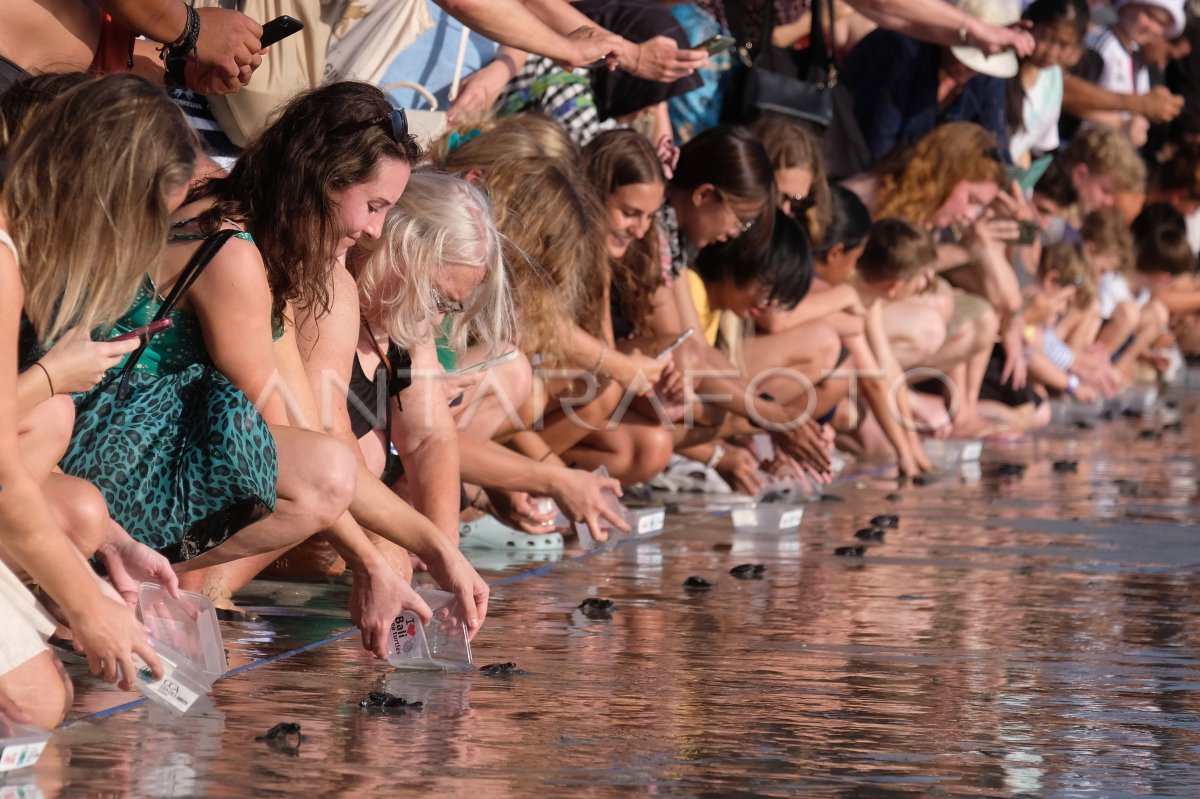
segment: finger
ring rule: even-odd
[[[133,651],[137,654],[150,670],[154,679],[161,679],[164,675],[164,671],[161,660],[157,654],[144,639],[133,647]]]
[[[602,477],[600,480],[600,488],[611,490],[615,495],[619,497],[623,496],[623,490],[620,483],[616,478],[608,477]]]
[[[468,619],[467,624],[469,637],[473,639],[475,635],[482,626],[487,614],[490,594],[490,590],[487,585],[480,580],[481,588],[477,589],[475,596],[475,603],[476,615],[474,619]]]
[[[414,591],[413,596],[414,601],[405,603],[406,607],[405,609],[410,610],[415,613],[420,619],[423,625],[427,625],[432,619],[432,611],[428,604],[418,595]]]
[[[614,509],[605,505],[600,512],[601,517],[611,525],[623,532],[628,532],[630,528],[623,515]],[[605,538],[600,540],[604,540],[608,537],[605,533]]]
[[[594,516],[589,516],[585,518],[585,522],[590,534],[594,541],[601,542],[607,541],[608,535],[607,529],[602,527]],[[610,515],[606,508],[600,512],[607,518]]]
[[[120,669],[120,678],[118,683],[118,687],[125,691],[133,690],[136,683],[138,670],[130,653],[120,659],[119,667]]]

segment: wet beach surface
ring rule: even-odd
[[[401,672],[362,653],[345,615],[344,585],[257,581],[240,600],[248,606],[279,609],[255,622],[222,623],[232,673],[216,684],[210,704],[180,718],[82,676],[72,718],[35,769],[0,779],[0,796],[310,796],[425,794],[475,797],[576,796],[1047,797],[1200,796],[1200,498],[1197,493],[1200,390],[1176,391],[1184,426],[1153,439],[1139,434],[1158,423],[1120,417],[1085,430],[1063,425],[1020,443],[986,445],[979,469],[955,470],[929,486],[903,487],[851,476],[832,490],[847,501],[811,503],[798,532],[735,536],[729,519],[693,498],[668,517],[663,536],[580,557],[574,548],[551,560],[481,560],[494,589],[488,622],[474,644],[476,666],[513,660],[525,674]],[[283,721],[300,722],[307,739],[294,750],[278,750],[254,739]],[[358,707],[371,690],[425,703],[420,711],[379,714]],[[854,537],[878,513],[900,516],[880,540]],[[585,613],[579,604],[590,596],[614,602],[608,613]],[[732,567],[762,563],[766,571],[734,578]],[[711,581],[711,591],[684,590],[692,575]],[[864,547],[862,556],[834,554],[853,545]]]

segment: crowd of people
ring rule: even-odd
[[[141,580],[202,592],[235,619],[234,593],[259,574],[353,574],[349,609],[367,650],[384,658],[389,626],[404,609],[431,616],[411,582],[416,569],[458,597],[471,636],[485,623],[489,589],[462,551],[475,543],[552,542],[562,517],[599,539],[628,525],[607,499],[632,486],[754,493],[781,479],[818,491],[848,454],[892,463],[902,478],[932,471],[922,439],[1023,435],[1049,422],[1051,397],[1093,403],[1140,383],[1174,380],[1184,356],[1200,353],[1200,137],[1198,21],[1182,0],[961,0],[801,0],[761,2],[618,0],[446,0],[441,10],[495,42],[494,56],[466,78],[440,123],[420,129],[362,60],[376,50],[403,61],[402,8],[426,12],[424,0],[293,4],[302,32],[264,47],[256,0],[9,0],[0,11],[0,454],[0,716],[54,727],[72,706],[72,684],[46,640],[58,635],[86,656],[93,674],[130,689],[141,665],[163,672],[133,609]],[[771,81],[803,85],[832,103],[788,106],[768,94]],[[347,57],[346,29],[361,37]]]

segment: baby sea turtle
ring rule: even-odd
[[[684,590],[693,591],[704,591],[711,590],[715,585],[706,579],[698,576],[689,576],[683,583]]]
[[[529,673],[518,668],[516,664],[511,662],[489,664],[481,667],[480,672],[486,676],[495,677],[503,676],[522,675]]]
[[[1156,440],[1161,438],[1162,434],[1159,430],[1146,429],[1140,431],[1137,436],[1137,440]]]
[[[1078,472],[1078,460],[1058,460],[1053,463],[1053,471],[1062,473],[1069,472]]]
[[[825,503],[841,503],[845,502],[845,499],[839,495],[827,493],[822,493],[818,498],[819,501]]]
[[[883,541],[885,536],[885,531],[877,527],[867,527],[857,530],[854,534],[856,538],[866,541]]]
[[[882,514],[874,517],[869,521],[872,527],[883,529],[898,529],[899,523],[899,516],[895,514]]]
[[[1094,425],[1092,422],[1085,420],[1077,420],[1073,423],[1075,428],[1081,430],[1090,430],[1094,429]]]
[[[735,566],[730,570],[730,574],[736,578],[745,580],[762,579],[762,575],[766,570],[765,564],[757,564],[747,563]]]
[[[929,473],[925,473],[914,476],[912,480],[913,485],[918,486],[925,486],[930,485],[938,481],[940,475]]]
[[[900,502],[903,498],[901,494],[897,493],[890,493],[885,496],[885,500],[892,502]]]
[[[612,618],[612,611],[614,604],[612,600],[593,597],[588,597],[583,600],[578,607],[580,611],[585,617],[595,620],[608,620]]]
[[[394,709],[413,710],[420,710],[423,706],[423,702],[409,702],[402,698],[386,692],[371,692],[366,699],[360,701],[359,706],[364,709],[377,709],[390,710]]]
[[[1025,464],[1010,462],[1004,462],[997,465],[997,474],[1002,477],[1023,477],[1027,468]]]
[[[837,547],[834,551],[835,556],[847,557],[862,557],[865,552],[865,547],[861,545],[854,545],[852,546]]]
[[[256,742],[265,742],[272,750],[298,758],[301,744],[308,740],[307,736],[301,734],[301,724],[292,722],[282,722],[275,725],[264,734],[255,738]]]
[[[1182,421],[1174,421],[1163,425],[1162,430],[1172,432],[1181,432],[1184,428]]]

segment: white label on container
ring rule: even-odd
[[[29,743],[7,746],[0,753],[0,772],[10,771],[28,767],[35,764],[46,747],[46,741],[38,741]]]
[[[752,508],[740,508],[732,510],[732,516],[734,527],[751,527],[757,525],[757,511]]]
[[[660,530],[663,528],[665,516],[665,510],[641,516],[638,521],[636,531],[638,535],[646,534]]]
[[[165,700],[166,704],[182,713],[186,712],[199,698],[199,694],[171,678],[177,665],[160,654],[159,658],[165,675],[155,682],[148,667],[140,668],[138,675],[145,684],[145,688],[157,697]]]
[[[961,457],[962,461],[974,461],[980,458],[982,450],[982,443],[977,441],[968,443],[963,446]]]
[[[781,515],[779,526],[780,531],[798,526],[801,522],[804,509],[798,508],[786,512]]]
[[[419,644],[419,631],[421,627],[420,620],[413,611],[405,611],[397,617],[390,628],[388,651],[389,655],[394,654],[407,658],[418,658],[422,656],[421,648]]]

